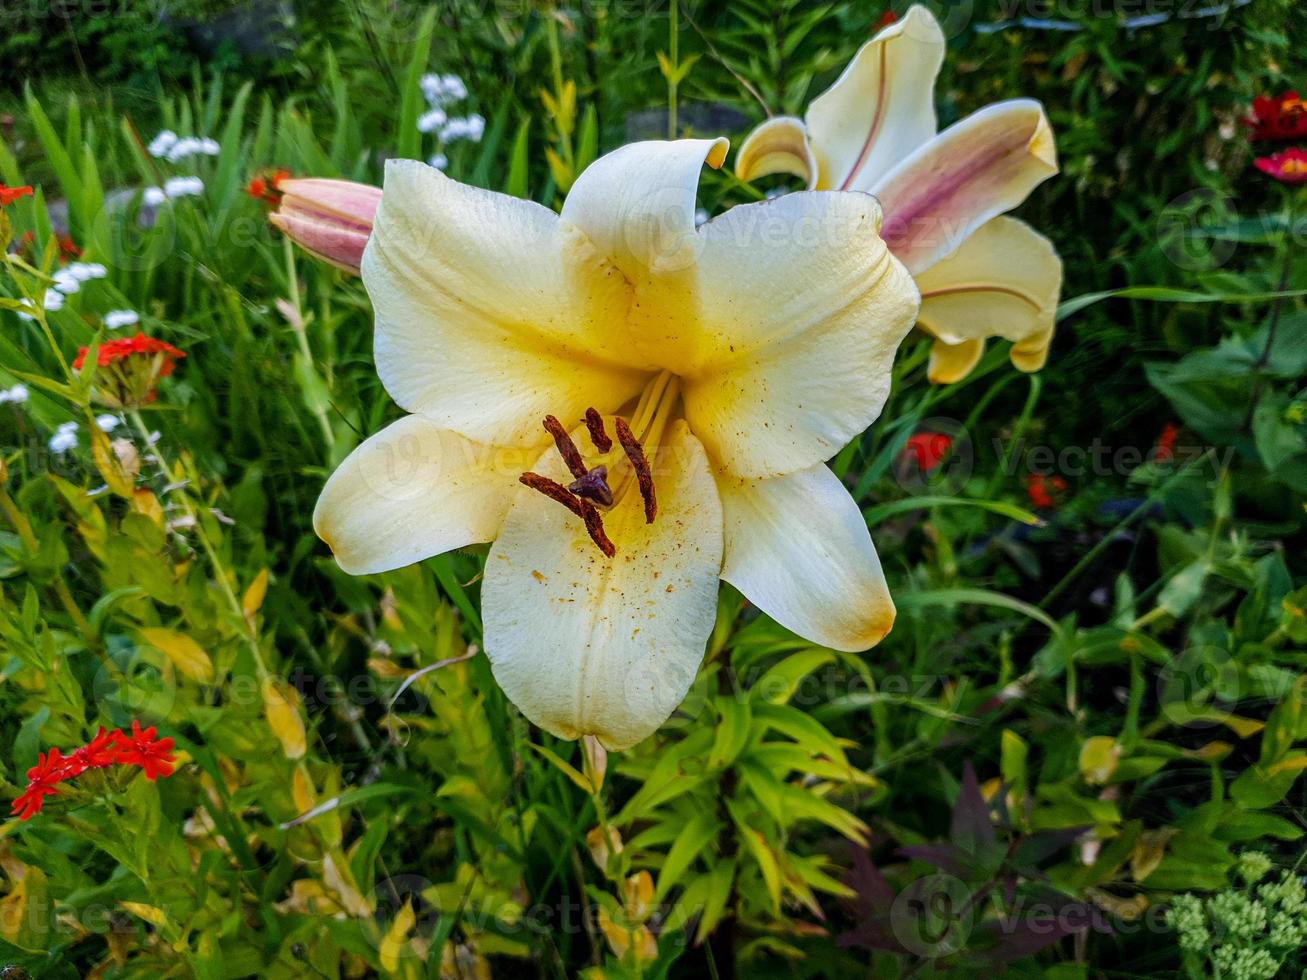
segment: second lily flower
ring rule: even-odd
[[[1057,172],[1053,135],[1039,102],[1016,99],[987,106],[938,134],[933,89],[946,50],[939,22],[922,6],[915,6],[862,47],[831,88],[811,102],[805,120],[777,116],[755,128],[737,154],[737,173],[743,181],[774,173],[791,173],[806,180],[810,189],[862,190],[876,195],[885,211],[885,239],[916,279],[923,298],[918,326],[933,336],[929,379],[945,384],[964,378],[981,358],[988,336],[1012,340],[1011,361],[1022,371],[1041,369],[1052,338],[1062,275],[1061,261],[1046,238],[1005,213],[1020,204],[1035,186]]]

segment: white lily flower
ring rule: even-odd
[[[482,586],[485,649],[499,684],[532,722],[563,738],[593,735],[608,749],[624,749],[651,734],[681,702],[694,678],[715,620],[718,579],[725,579],[778,622],[814,641],[839,650],[866,650],[889,632],[895,609],[858,504],[823,463],[877,418],[889,391],[894,354],[915,320],[920,299],[910,276],[880,238],[880,208],[869,194],[803,193],[732,209],[695,229],[695,197],[700,169],[724,162],[726,140],[633,143],[597,160],[574,183],[560,216],[537,204],[461,184],[415,161],[391,160],[361,270],[376,313],[375,360],[383,384],[408,415],[365,441],[328,480],[314,514],[314,527],[350,574],[380,573],[462,546],[492,541]]]
[[[1022,371],[1038,371],[1045,363],[1054,328],[1063,265],[1049,241],[1022,222],[1001,215],[1020,204],[1037,184],[1058,172],[1053,135],[1039,102],[1019,98],[985,107],[938,134],[932,90],[945,53],[945,39],[937,21],[925,7],[915,6],[862,47],[831,88],[810,103],[805,119],[774,117],[753,130],[737,154],[737,173],[744,181],[776,172],[803,177],[811,189],[864,190],[877,196],[885,212],[885,241],[915,277],[923,299],[918,326],[933,336],[929,379],[943,383],[960,380],[979,362],[988,336],[1012,340],[1011,361]]]

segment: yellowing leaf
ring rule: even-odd
[[[1174,828],[1163,828],[1158,830],[1145,831],[1140,834],[1135,844],[1130,860],[1132,874],[1136,882],[1143,882],[1157,867],[1163,859],[1167,842],[1179,832]]]
[[[268,678],[264,681],[262,691],[267,722],[281,743],[286,756],[290,759],[299,759],[305,755],[307,747],[305,726],[300,714],[298,693],[287,685]]]
[[[406,901],[395,917],[379,946],[379,957],[383,968],[390,973],[399,971],[400,957],[409,935],[416,923],[416,916],[411,903]]]
[[[109,438],[97,425],[89,427],[93,463],[110,490],[115,494],[128,500],[133,499],[134,481],[126,471],[112,448]]]
[[[188,635],[167,628],[147,627],[138,631],[143,640],[163,653],[177,670],[188,678],[204,683],[210,682],[213,677],[213,666],[209,655]]]
[[[126,901],[118,903],[125,909],[140,918],[156,926],[161,927],[167,923],[166,914],[160,909],[151,905]]]
[[[266,596],[269,578],[269,570],[265,567],[255,577],[248,587],[242,599],[242,611],[246,619],[252,620],[261,607]]]
[[[1120,755],[1120,748],[1115,739],[1108,736],[1095,736],[1086,740],[1081,749],[1079,760],[1079,768],[1084,779],[1091,784],[1102,784],[1107,782],[1116,770]]]

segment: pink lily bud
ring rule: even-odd
[[[362,257],[382,194],[378,187],[342,180],[309,178],[281,180],[277,186],[282,195],[278,208],[268,219],[293,241],[312,255],[345,271],[358,275]]]

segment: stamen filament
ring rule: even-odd
[[[585,421],[592,443],[600,453],[608,453],[612,448],[612,441],[605,429],[603,418],[594,407],[586,409]]]
[[[618,438],[636,476],[643,501],[646,524],[652,524],[656,518],[657,506],[654,485],[648,461],[641,445],[624,419],[618,416],[615,423]]]
[[[529,471],[519,477],[520,482],[568,508],[575,515],[581,518],[591,539],[606,557],[612,558],[616,552],[615,546],[606,534],[601,517],[596,507],[589,501],[572,493],[565,487],[553,480]]]
[[[543,421],[543,427],[554,439],[557,449],[574,478],[580,479],[586,475],[587,469],[582,456],[567,430],[555,416],[549,414]]]

